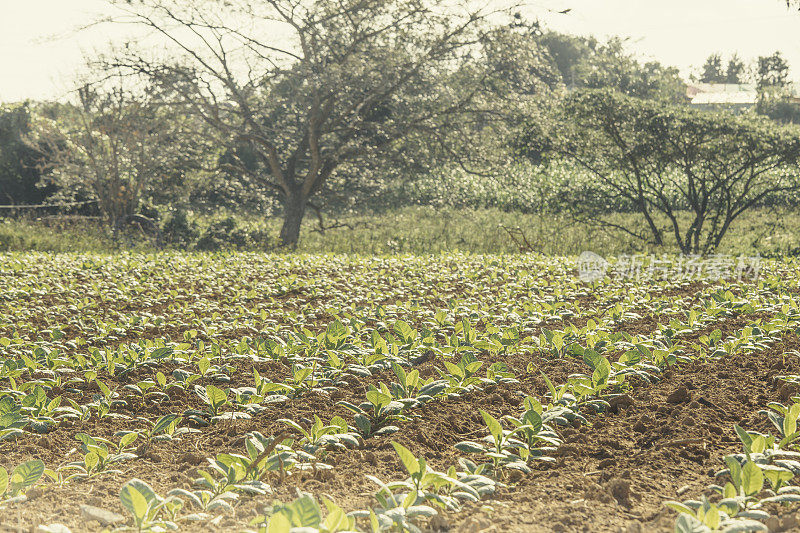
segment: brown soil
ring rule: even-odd
[[[664,500],[698,498],[721,466],[721,457],[740,449],[732,424],[737,423],[751,430],[770,430],[767,418],[757,413],[771,400],[785,401],[785,389],[773,381],[773,375],[800,371],[800,360],[783,355],[800,347],[797,337],[790,335],[769,351],[710,362],[698,362],[671,370],[659,384],[635,382],[626,402],[621,402],[609,413],[588,416],[591,426],[558,429],[565,439],[554,465],[540,464],[530,476],[510,476],[491,500],[467,506],[464,512],[432,521],[431,529],[458,531],[626,531],[672,531],[675,513],[664,508]],[[487,431],[477,409],[483,409],[497,416],[518,413],[523,393],[543,397],[547,390],[539,369],[558,385],[573,373],[587,371],[582,361],[552,358],[543,353],[514,353],[483,358],[487,364],[503,360],[520,377],[520,384],[489,387],[420,408],[393,436],[368,439],[360,449],[331,454],[327,459],[334,470],[267,478],[275,492],[265,497],[241,497],[233,515],[222,518],[218,531],[242,530],[261,509],[275,500],[292,500],[299,489],[330,497],[347,510],[366,508],[376,487],[363,476],[368,473],[388,482],[405,476],[390,441],[399,441],[439,470],[455,464],[461,455],[452,447],[457,442],[481,437]],[[121,473],[104,475],[60,487],[44,482],[28,492],[29,501],[0,511],[0,531],[31,531],[39,524],[64,523],[74,532],[102,530],[99,524],[82,519],[79,505],[90,504],[126,515],[118,499],[121,484],[133,477],[145,480],[161,495],[174,487],[190,488],[199,468],[205,468],[205,459],[221,452],[244,453],[244,435],[251,430],[272,436],[287,428],[276,420],[287,417],[307,425],[315,414],[327,421],[336,414],[350,420],[350,413],[335,403],[344,400],[359,404],[368,385],[394,381],[390,372],[354,381],[332,394],[309,393],[284,404],[272,406],[250,420],[220,423],[176,442],[160,443],[138,450],[140,458],[117,465]],[[76,433],[118,440],[113,433],[138,427],[129,420],[92,418],[89,423],[65,423],[47,436],[27,434],[15,441],[0,441],[0,465],[7,468],[33,458],[41,458],[49,468],[78,459]],[[156,417],[199,405],[195,393],[172,390],[169,402],[131,402],[124,415]],[[285,379],[290,369],[284,364],[233,360],[232,386],[252,385],[252,367],[269,380]],[[649,334],[672,317],[640,311],[642,318],[621,322],[618,328],[633,334]],[[573,299],[586,314],[546,325],[552,328],[572,323],[581,326],[596,314],[597,298],[583,295]],[[316,299],[298,288],[279,296],[274,318],[285,308],[297,308]],[[120,342],[157,335],[180,338],[188,326],[169,326],[128,333]],[[651,297],[684,297],[693,302],[704,284],[692,284],[651,293]],[[727,335],[760,315],[724,318],[706,328],[705,334],[718,327]],[[143,368],[126,378],[132,382],[152,377],[157,369]],[[419,366],[422,376],[435,376],[438,362],[430,361]],[[324,328],[325,317],[321,311],[307,327],[316,331]],[[64,393],[65,398],[88,398],[94,391],[87,387],[78,395]],[[152,313],[166,312],[166,304],[160,301],[147,309]],[[235,338],[251,332],[223,331],[225,338]],[[128,381],[107,379],[109,385],[117,389]],[[176,366],[164,363],[158,370],[169,373]],[[122,310],[146,308],[130,302]],[[70,337],[81,333],[77,329],[64,331]],[[197,530],[214,530],[205,524]],[[535,372],[525,372],[531,362]],[[47,327],[46,319],[35,327]]]
[[[591,427],[560,429],[565,440],[554,465],[542,465],[530,476],[510,477],[491,501],[468,507],[465,512],[435,520],[434,526],[469,531],[484,526],[495,531],[670,531],[675,515],[663,507],[664,500],[698,497],[713,480],[712,474],[720,468],[722,456],[740,449],[733,428],[734,422],[753,430],[769,430],[766,418],[756,413],[770,401],[781,400],[781,389],[773,380],[773,375],[800,369],[797,359],[782,356],[800,344],[793,334],[767,352],[710,362],[698,362],[669,372],[663,381],[654,385],[639,383],[630,394],[630,402],[622,402],[615,411],[590,417]],[[223,518],[219,530],[244,527],[260,508],[275,499],[291,500],[297,488],[331,496],[346,509],[364,508],[374,487],[362,474],[370,473],[384,480],[396,479],[401,468],[389,442],[396,440],[426,458],[434,468],[445,468],[458,460],[454,443],[484,435],[485,429],[477,409],[482,408],[497,416],[518,412],[521,397],[518,390],[541,395],[545,386],[537,376],[528,375],[516,386],[493,387],[422,408],[391,437],[368,439],[363,448],[330,455],[333,471],[269,479],[276,493],[265,498],[242,498],[235,515]],[[39,485],[26,504],[4,510],[0,523],[7,529],[27,531],[37,524],[62,522],[76,531],[99,530],[99,524],[82,520],[79,507],[82,502],[124,513],[117,499],[121,483],[135,476],[145,480],[161,493],[175,487],[189,488],[198,467],[203,468],[203,459],[221,451],[243,451],[243,434],[254,429],[270,435],[283,429],[277,418],[309,419],[314,413],[324,418],[344,413],[334,401],[363,395],[362,385],[334,397],[312,393],[247,420],[220,424],[177,442],[155,444],[139,459],[119,464],[120,474],[102,475],[92,481],[76,482],[60,488],[50,484]],[[82,432],[109,437],[117,430],[130,428],[130,422],[110,419],[63,427],[43,437],[28,435],[14,443],[0,442],[1,464],[7,467],[37,456],[51,466],[77,457],[68,453],[75,446],[74,433]],[[507,357],[508,364],[522,372],[521,364],[533,361],[557,383],[582,368],[580,362],[520,354]],[[148,416],[176,409],[176,404],[147,408]]]
[[[772,377],[787,371],[796,372],[800,365],[796,357],[784,359],[783,354],[800,346],[797,338],[792,335],[766,353],[743,355],[709,363],[697,362],[669,373],[663,381],[655,385],[638,387],[630,394],[630,405],[619,406],[618,413],[599,414],[591,419],[592,426],[564,431],[565,443],[560,449],[557,463],[517,482],[499,492],[491,513],[483,513],[478,506],[451,519],[457,529],[467,529],[489,518],[496,531],[550,532],[555,531],[672,531],[675,513],[664,508],[664,501],[697,498],[706,493],[706,486],[715,482],[714,473],[722,468],[723,455],[742,451],[732,426],[737,423],[749,430],[771,431],[771,423],[757,411],[771,401],[786,401],[782,388]]]

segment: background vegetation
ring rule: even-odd
[[[166,58],[133,43],[90,61],[95,77],[79,81],[72,101],[6,103],[0,111],[0,250],[109,250],[166,247],[194,250],[299,248],[307,251],[377,253],[464,250],[476,252],[531,251],[570,255],[586,249],[609,253],[660,252],[793,254],[800,246],[796,230],[800,107],[795,101],[788,65],[779,53],[751,59],[712,53],[687,82],[675,68],[632,56],[620,37],[605,41],[557,33],[510,12],[445,12],[437,2],[336,3],[314,0],[290,15],[278,0],[257,12],[246,2],[227,2],[218,15],[208,15],[206,2],[152,1],[120,4],[121,21],[146,25],[177,46],[178,53]],[[688,104],[686,85],[692,83],[752,83],[758,88],[758,105],[738,115],[724,108],[699,111]],[[277,19],[293,33],[277,43],[260,27]]]

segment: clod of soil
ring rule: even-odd
[[[681,403],[688,402],[691,398],[691,394],[685,386],[680,386],[669,394],[666,399],[668,403],[676,404]]]

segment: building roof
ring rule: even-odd
[[[756,86],[755,84],[718,84],[698,83],[687,86],[687,95],[691,100],[691,105],[755,105],[758,97]]]
[[[691,105],[755,105],[757,102],[757,93],[743,93],[700,93],[694,96],[691,100]]]

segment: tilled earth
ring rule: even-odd
[[[800,359],[785,354],[798,348],[798,339],[792,335],[765,353],[746,355],[677,367],[653,385],[639,380],[631,393],[613,402],[611,411],[590,416],[590,426],[560,429],[565,442],[558,450],[556,464],[540,464],[532,475],[509,476],[491,501],[471,505],[462,513],[437,517],[430,525],[432,529],[463,531],[670,531],[675,515],[663,506],[665,500],[698,497],[720,467],[722,457],[741,448],[732,426],[736,423],[753,430],[769,430],[767,417],[757,412],[771,401],[784,401],[796,391],[772,378],[776,375],[800,370]],[[333,470],[268,480],[276,492],[271,497],[243,499],[234,516],[225,517],[218,526],[222,530],[239,529],[264,505],[275,499],[293,499],[297,489],[332,496],[343,508],[365,508],[375,487],[362,476],[368,473],[386,480],[402,468],[389,441],[398,441],[439,469],[455,463],[458,457],[453,444],[486,433],[478,408],[499,416],[518,412],[523,393],[544,394],[545,386],[541,379],[531,376],[515,387],[494,386],[419,409],[418,419],[400,426],[400,431],[390,437],[368,439],[363,448],[330,455]],[[366,384],[354,383],[352,389],[330,397],[314,394],[268,410],[250,420],[223,422],[197,436],[186,436],[179,442],[155,443],[136,460],[119,464],[120,473],[59,487],[49,484],[38,486],[28,493],[29,502],[22,507],[3,510],[2,526],[9,530],[29,531],[37,524],[63,523],[75,531],[102,529],[99,523],[81,515],[80,504],[90,504],[123,513],[117,497],[122,483],[134,476],[144,480],[161,492],[177,486],[188,488],[207,458],[220,451],[243,450],[243,436],[250,430],[273,435],[285,429],[276,418],[304,419],[347,414],[334,401],[362,397]],[[130,426],[125,421],[106,420],[75,425],[39,438],[28,434],[13,444],[0,443],[1,463],[7,466],[38,457],[48,464],[58,464],[70,456],[78,432],[107,437]],[[555,381],[579,369],[579,362],[516,354],[508,364],[533,361]],[[172,407],[184,405],[179,399]]]
[[[772,401],[784,402],[799,392],[774,376],[800,372],[800,340],[792,332],[765,351],[675,365],[654,384],[634,378],[630,392],[613,400],[610,410],[599,414],[584,413],[590,424],[556,429],[563,439],[553,463],[533,463],[533,474],[506,473],[493,497],[464,507],[460,513],[442,513],[423,525],[430,531],[501,532],[601,531],[622,532],[672,531],[676,513],[664,507],[664,501],[699,498],[713,481],[725,455],[742,450],[733,424],[759,431],[772,431],[767,416],[758,412]],[[292,501],[300,490],[331,499],[348,511],[372,506],[376,486],[365,477],[367,473],[385,481],[404,479],[403,468],[390,442],[398,441],[437,470],[446,470],[464,456],[453,447],[458,441],[480,439],[488,431],[478,409],[498,417],[519,414],[524,396],[547,397],[543,372],[558,386],[572,374],[586,372],[586,363],[570,357],[557,358],[543,351],[518,350],[505,355],[480,352],[484,365],[504,361],[520,382],[513,385],[493,385],[421,406],[390,436],[369,438],[357,449],[329,453],[324,459],[333,469],[264,478],[274,491],[267,496],[239,498],[233,514],[225,514],[216,524],[182,525],[182,530],[239,531],[274,501]],[[310,392],[282,404],[267,404],[265,410],[247,420],[224,421],[172,442],[158,442],[136,449],[137,458],[114,465],[120,471],[62,485],[41,482],[27,492],[27,502],[0,509],[0,531],[35,531],[38,525],[62,523],[73,532],[104,530],[102,520],[81,510],[84,504],[127,515],[119,500],[120,487],[133,477],[147,481],[160,495],[176,487],[190,489],[209,458],[218,453],[244,453],[245,436],[252,431],[275,436],[288,429],[279,419],[288,418],[308,426],[315,415],[326,421],[337,415],[351,421],[352,414],[336,402],[362,403],[369,386],[394,381],[390,371],[363,378],[347,375],[347,385],[329,394]],[[42,436],[27,432],[15,440],[0,441],[0,465],[10,469],[24,461],[39,458],[50,468],[79,459],[77,433],[117,440],[116,433],[145,425],[127,419],[93,418],[86,422],[62,421],[57,430]],[[332,318],[322,305],[329,300],[315,296],[297,302],[297,289],[276,298],[246,301],[255,308],[265,302],[271,306],[269,318],[294,324],[290,312],[306,313],[303,325],[318,334]],[[170,388],[169,399],[158,403],[127,398],[128,406],[117,410],[121,415],[150,418],[198,407],[196,394]],[[547,322],[547,328],[581,327],[626,296],[623,291],[606,301],[582,292],[561,299],[578,310],[577,316]],[[160,285],[153,284],[158,304],[140,304],[135,293],[111,311],[102,305],[96,313],[105,319],[120,312],[179,315],[192,304],[193,285],[182,289],[186,300],[180,305],[164,304]],[[115,346],[142,336],[180,341],[190,327],[178,320],[88,340],[86,346]],[[277,382],[288,378],[290,366],[279,361],[259,362],[235,358],[228,387],[252,386],[253,369],[266,379]],[[680,315],[677,304],[670,312],[654,313],[645,308],[631,308],[639,317],[619,321],[615,330],[647,336]],[[73,301],[48,296],[36,301],[37,307],[18,306],[30,314],[25,325],[31,338],[50,328],[55,320],[49,310]],[[448,296],[460,290],[476,301],[514,301],[531,292],[527,286],[505,295],[505,283],[495,282],[488,291],[477,276],[472,292],[453,287]],[[748,313],[720,319],[682,340],[689,343],[719,327],[724,339],[758,318],[769,319],[767,313]],[[699,303],[698,293],[712,284],[698,282],[648,291],[649,297],[678,300],[687,308]],[[138,380],[153,379],[158,370],[169,376],[177,365],[167,362],[104,379],[113,390]],[[773,509],[772,531],[800,530],[790,510]],[[82,392],[52,391],[80,403],[89,401],[99,387],[93,383],[75,386]],[[254,329],[228,318],[232,325],[218,336],[234,342]],[[416,366],[422,378],[438,378],[442,362],[433,357]],[[216,301],[217,291],[206,299],[214,304],[210,312],[196,311],[192,319],[234,308],[233,302]],[[423,286],[413,294],[439,309],[447,305],[442,294],[429,295]],[[60,329],[69,340],[86,332],[74,321]],[[8,320],[0,325],[0,336],[15,333]],[[252,289],[247,279],[240,295]],[[212,382],[202,377],[196,384],[203,386]],[[341,279],[349,279],[348,270],[342,268]],[[399,296],[381,303],[393,306]],[[203,279],[197,285],[217,283]],[[75,313],[59,310],[61,317]],[[606,353],[611,360],[620,353]],[[395,268],[405,273],[406,264]]]

